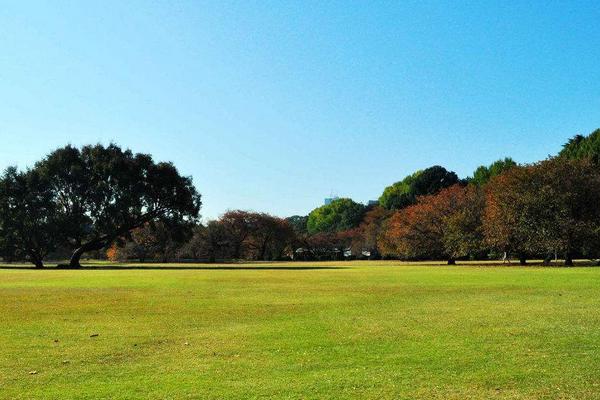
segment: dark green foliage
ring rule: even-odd
[[[12,167],[7,169],[0,179],[0,254],[5,260],[26,259],[38,267],[42,267],[44,258],[50,251],[54,250],[62,237],[62,226],[58,219],[52,191],[48,181],[35,170],[20,173],[16,168]]]
[[[310,234],[329,232],[339,232],[357,227],[360,223],[365,212],[365,206],[348,198],[342,198],[332,201],[330,204],[322,206],[314,210],[309,214],[307,222],[307,229]]]
[[[476,169],[474,173],[473,178],[469,182],[477,186],[482,186],[486,184],[490,179],[518,165],[512,158],[506,157],[508,158],[501,159],[494,162],[488,166],[481,166]]]
[[[559,154],[560,157],[571,159],[589,159],[597,165],[600,165],[600,130],[599,128],[586,137],[581,135],[577,135],[570,139],[563,147],[563,148]]]
[[[82,254],[107,247],[118,238],[128,235],[132,230],[152,221],[161,221],[170,226],[193,222],[198,216],[200,204],[200,197],[193,185],[191,178],[181,176],[172,164],[161,162],[156,164],[148,154],[134,154],[129,150],[124,150],[113,144],[106,147],[101,145],[87,146],[80,149],[70,146],[56,150],[36,165],[35,169],[49,182],[52,192],[52,200],[55,204],[64,233],[74,250],[70,263],[71,267],[77,267]]]
[[[379,204],[383,207],[390,210],[395,209],[401,209],[415,203],[418,196],[435,194],[441,190],[451,186],[459,182],[458,176],[452,171],[448,171],[444,168],[440,166],[434,166],[424,170],[415,172],[415,173],[406,177],[401,181],[394,184],[386,188],[379,199]]]

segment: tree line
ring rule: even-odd
[[[367,206],[347,198],[337,199],[302,216],[280,218],[264,213],[240,210],[229,210],[217,219],[200,224],[199,215],[201,199],[190,178],[181,176],[171,163],[155,163],[149,155],[134,154],[115,145],[103,146],[65,147],[55,151],[26,171],[8,167],[0,179],[0,256],[6,261],[28,260],[40,268],[45,258],[70,258],[68,267],[79,267],[82,254],[117,261],[137,260],[143,261],[200,260],[210,262],[226,260],[339,260],[353,258],[420,260],[445,260],[452,265],[456,260],[514,257],[524,264],[528,259],[541,258],[547,262],[559,256],[570,266],[577,257],[600,259],[600,129],[588,135],[572,137],[557,155],[536,163],[521,165],[508,158],[477,168],[471,177],[463,179],[441,166],[434,166],[411,174],[386,188],[375,204]]]

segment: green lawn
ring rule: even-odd
[[[396,263],[359,262],[335,264],[258,264],[190,269],[177,268],[56,270],[0,269],[0,399],[62,399],[81,398],[140,399],[308,398],[371,399],[599,399],[600,391],[600,268],[543,268],[411,265]]]

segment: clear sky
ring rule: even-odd
[[[520,162],[531,162],[556,153],[568,137],[578,133],[586,134],[600,126],[600,8],[595,1],[446,2],[220,1],[44,1],[36,2],[2,1],[0,12],[0,168],[14,163],[25,168],[59,145],[116,142],[137,152],[152,153],[157,160],[172,160],[183,174],[191,175],[203,197],[203,216],[213,218],[230,208],[250,209],[279,215],[306,214],[332,193],[362,201],[377,198],[385,187],[417,169],[439,164],[466,177],[478,166],[508,155]]]

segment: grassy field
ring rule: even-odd
[[[359,262],[335,264],[286,264],[209,266],[175,265],[144,268],[61,270],[0,269],[0,399],[69,399],[74,398],[141,399],[322,398],[357,399],[600,399],[600,268],[560,268],[414,265],[385,262]]]

